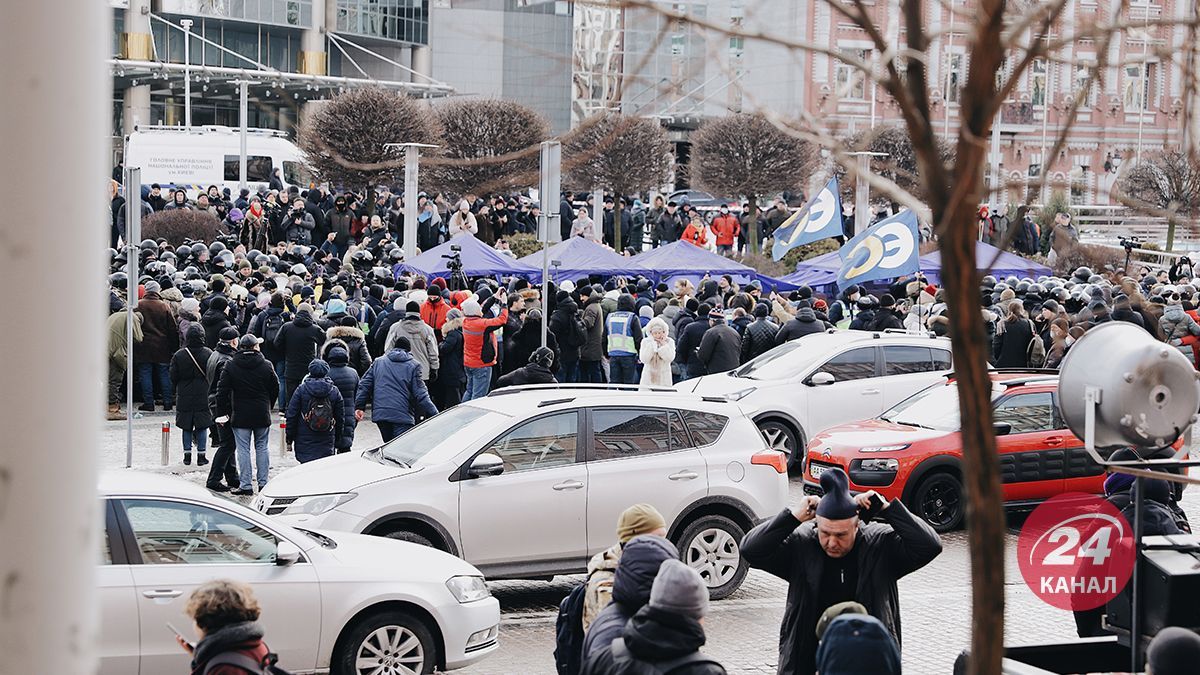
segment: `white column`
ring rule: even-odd
[[[96,670],[96,569],[100,556],[96,474],[106,377],[102,251],[107,241],[111,75],[104,61],[111,56],[111,8],[107,2],[73,2],[68,18],[59,2],[9,2],[0,29],[0,62],[11,66],[0,70],[0,86],[11,102],[0,107],[0,144],[14,161],[0,163],[0,182],[10,194],[39,195],[50,185],[72,185],[82,189],[83,199],[64,200],[52,215],[34,199],[11,199],[0,229],[4,237],[0,283],[9,288],[39,289],[38,293],[14,292],[4,296],[4,311],[36,326],[51,326],[69,315],[78,331],[43,331],[33,340],[21,331],[2,331],[0,349],[13,356],[6,365],[5,382],[22,384],[21,396],[9,396],[0,412],[5,438],[0,447],[0,643],[0,673],[90,673]],[[36,236],[36,232],[49,232],[55,223],[71,223],[70,246],[59,237]]]

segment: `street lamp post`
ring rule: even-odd
[[[419,154],[421,148],[437,148],[437,145],[417,143],[385,143],[384,147],[385,151],[390,148],[405,148],[404,213],[404,226],[402,246],[406,259],[409,255],[414,255],[417,249],[417,223],[418,219],[417,204],[419,165]]]
[[[190,46],[190,36],[193,20],[184,18],[179,21],[185,32],[184,45],[185,75],[184,84],[185,127],[190,128],[191,124],[191,109]]]
[[[886,157],[889,153],[861,151],[846,154],[857,158],[856,179],[856,189],[854,231],[855,236],[871,225],[868,217],[869,209],[869,184],[866,177],[869,172],[869,162],[872,157]]]

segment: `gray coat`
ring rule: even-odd
[[[586,339],[580,350],[580,361],[599,361],[603,359],[605,354],[604,345],[604,317],[601,305],[601,298],[599,294],[593,293],[583,310],[581,318],[585,329]]]
[[[437,338],[433,329],[416,314],[406,314],[404,319],[392,325],[387,335],[385,342],[384,353],[389,352],[395,347],[398,337],[403,336],[409,340],[410,344],[409,352],[421,367],[422,379],[426,381],[430,379],[430,370],[440,370],[439,350]]]

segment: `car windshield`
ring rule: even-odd
[[[748,362],[740,368],[730,373],[732,376],[750,379],[784,379],[792,377],[802,369],[812,364],[818,356],[813,349],[800,349],[802,340],[793,340],[777,347]]]
[[[881,415],[880,419],[900,425],[944,431],[959,431],[960,424],[958,387],[954,382],[936,384],[906,399]],[[1003,390],[1003,387],[993,387],[993,397]]]
[[[499,418],[503,416],[485,409],[468,405],[458,405],[419,424],[378,449],[381,459],[385,462],[407,467],[425,465],[422,460],[432,454],[439,456],[434,452],[439,446],[446,445],[451,438],[456,438],[455,447],[460,450],[463,439],[452,431],[469,428],[476,422],[487,416],[493,416]],[[481,423],[474,428],[491,428],[490,424]]]

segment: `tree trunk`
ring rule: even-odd
[[[617,254],[622,254],[622,238],[621,225],[623,210],[621,206],[619,195],[623,193],[618,192],[614,197],[613,222],[613,231],[614,249]]]
[[[1168,225],[1165,250],[1169,252],[1173,251],[1174,237],[1175,239],[1176,222],[1174,214],[1173,214],[1168,217]]]
[[[747,254],[758,254],[758,214],[757,195],[751,194],[746,197],[749,201],[750,215],[748,233],[743,233],[748,244],[747,249]]]
[[[369,218],[375,214],[376,204],[376,196],[374,186],[368,186],[366,194],[366,214]]]

